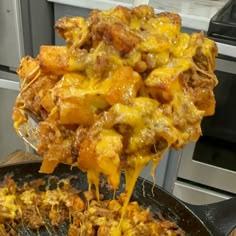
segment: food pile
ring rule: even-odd
[[[40,172],[51,174],[59,162],[75,166],[88,173],[88,181],[92,184],[98,185],[100,172],[105,175],[110,185],[115,189],[119,186],[121,169],[125,169],[127,176],[127,182],[132,182],[132,176],[138,176],[140,171],[148,162],[153,161],[154,166],[158,164],[164,151],[171,146],[178,150],[190,141],[196,141],[201,134],[200,124],[204,116],[213,115],[215,107],[213,88],[218,84],[214,72],[217,49],[215,43],[204,36],[202,32],[190,34],[181,33],[181,19],[178,14],[165,12],[158,14],[154,14],[154,9],[145,5],[130,9],[119,6],[106,11],[93,10],[87,19],[81,17],[61,18],[55,23],[55,28],[60,36],[65,39],[66,46],[41,46],[38,58],[24,57],[21,62],[18,71],[21,83],[20,93],[15,104],[13,114],[14,126],[17,131],[21,124],[27,122],[27,114],[32,113],[39,121],[39,128],[38,132],[39,140],[38,150],[43,159]]]
[[[32,202],[36,212],[40,213],[43,222],[45,217],[58,224],[58,214],[72,221],[69,230],[69,235],[109,235],[109,230],[120,228],[112,235],[182,235],[172,222],[154,220],[147,210],[142,209],[137,203],[129,203],[135,183],[143,167],[152,161],[154,170],[165,150],[171,147],[178,149],[192,141],[196,141],[201,134],[201,122],[204,116],[213,115],[215,108],[215,100],[213,90],[217,83],[217,79],[214,73],[217,50],[216,44],[212,40],[205,38],[202,32],[190,34],[181,32],[181,19],[178,14],[166,12],[155,14],[152,7],[144,5],[130,9],[119,6],[106,11],[93,10],[86,20],[82,17],[60,18],[54,26],[58,33],[65,41],[65,46],[41,46],[38,57],[34,58],[27,56],[23,58],[17,71],[21,82],[20,93],[16,101],[13,112],[14,126],[17,132],[22,125],[27,123],[29,114],[38,120],[39,124],[36,134],[39,139],[38,152],[44,158],[39,172],[51,174],[60,162],[74,166],[87,173],[89,184],[96,186],[96,199],[86,207],[72,188],[56,197],[60,201],[54,205],[48,200],[40,200],[49,197],[46,193],[40,193],[36,202],[34,189],[32,199],[26,199],[20,194],[18,201],[26,206],[26,200]],[[126,197],[122,200],[99,201],[99,178],[102,173],[114,191],[119,187],[121,170],[125,170],[126,184]],[[87,231],[92,233],[83,234],[84,224]],[[24,194],[24,190],[16,190]],[[119,213],[122,205],[123,213]],[[19,210],[24,214],[24,208]],[[43,206],[43,210],[38,205]]]
[[[31,182],[27,183],[21,187],[17,186],[16,182],[9,176],[0,184],[0,236],[38,235],[89,236],[112,236],[119,224],[122,213],[122,207],[124,200],[124,195],[120,195],[118,199],[97,201],[94,192],[81,192],[72,186],[71,181],[74,177],[60,180],[52,176],[47,184],[44,179],[38,179]],[[136,202],[130,202],[121,226],[121,231],[122,235],[129,236],[133,235],[154,236],[162,235],[163,236],[180,236],[184,235],[175,223],[161,218],[153,217],[148,209],[144,209]],[[66,233],[62,233],[62,227],[66,228]]]

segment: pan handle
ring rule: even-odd
[[[232,230],[236,227],[236,197],[235,197],[216,203],[204,205],[194,205],[186,203],[185,203],[203,222],[211,232],[213,236],[225,236],[229,235]]]

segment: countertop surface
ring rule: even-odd
[[[35,154],[29,153],[22,150],[16,150],[16,151],[12,153],[3,160],[0,161],[0,166],[8,165],[18,163],[33,161],[42,160],[42,158]]]
[[[180,14],[182,18],[182,26],[187,27],[194,29],[206,31],[208,30],[209,22],[213,15],[220,9],[225,5],[228,0],[150,0],[149,5],[155,8],[157,12],[166,11],[176,12]],[[80,7],[91,9],[96,9],[105,10],[118,5],[121,5],[129,7],[133,5],[134,0],[74,0],[49,0],[47,1],[63,4]],[[137,2],[143,2],[141,0]]]

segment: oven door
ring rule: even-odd
[[[215,90],[216,104],[216,111],[214,115],[203,119],[202,126],[203,136],[195,143],[188,144],[182,151],[177,177],[182,179],[221,191],[225,191],[229,193],[236,194],[236,112],[236,61],[228,60],[218,58],[217,61],[216,72],[219,82]]]
[[[193,158],[196,145],[195,143],[190,143],[183,149],[179,166],[178,174],[178,178],[180,178],[191,181],[195,183],[198,183],[202,185],[209,186],[218,190],[222,190],[231,193],[236,193],[236,189],[235,185],[236,181],[236,171],[234,171],[216,166],[212,164],[208,164],[203,161],[194,160]],[[236,154],[235,157],[236,160]],[[235,167],[236,169],[236,164]]]

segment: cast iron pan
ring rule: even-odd
[[[145,207],[149,207],[154,215],[158,215],[161,213],[164,218],[174,221],[185,231],[186,235],[201,236],[225,236],[229,234],[236,225],[236,197],[219,203],[201,206],[188,206],[175,197],[158,186],[153,187],[152,183],[139,178],[136,184],[131,200],[135,200]],[[13,174],[13,177],[17,184],[21,185],[25,182],[40,178],[48,179],[49,175],[42,174],[38,173],[41,163],[37,161],[35,162],[25,163],[5,166],[0,168],[0,180],[1,182],[6,174]],[[79,189],[84,191],[88,189],[86,174],[83,173],[76,168],[72,169],[68,166],[60,164],[56,169],[53,175],[59,178],[65,178],[74,175],[79,177],[71,184]],[[47,236],[45,235],[62,236],[66,235],[67,229],[67,224],[59,226],[61,227],[56,230],[48,226],[47,230],[43,229],[36,233],[26,228],[19,228],[20,235],[29,236],[34,235]],[[108,186],[104,185],[103,187],[100,187],[100,191],[107,199],[112,198],[113,193],[108,190]],[[121,186],[117,194],[119,194],[125,187],[123,175],[121,178]]]

